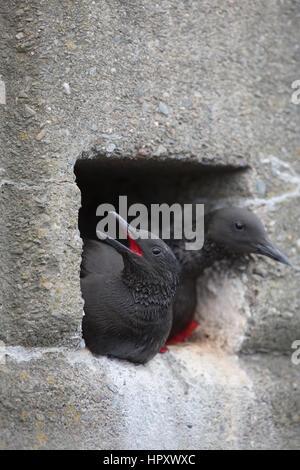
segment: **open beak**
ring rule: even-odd
[[[98,238],[114,247],[119,253],[134,253],[140,256],[143,256],[142,250],[140,248],[138,244],[134,239],[138,237],[137,231],[126,222],[120,215],[113,211],[108,212],[113,215],[118,222],[120,227],[126,236],[125,239],[129,240],[129,245],[128,247],[117,240],[102,232],[98,230],[97,233]]]
[[[288,258],[282,253],[268,240],[265,244],[256,244],[255,247],[257,251],[256,252],[263,255],[267,256],[277,261],[287,265],[292,266],[292,265]]]

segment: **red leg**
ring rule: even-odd
[[[188,325],[182,331],[171,338],[166,342],[166,345],[172,345],[188,340],[194,331],[198,326],[199,324],[196,320],[192,319]]]
[[[159,352],[164,353],[168,351],[169,350],[165,347],[168,345],[172,345],[189,340],[192,334],[198,326],[199,324],[196,320],[192,319],[185,329],[171,338],[166,342],[166,346],[161,348]]]

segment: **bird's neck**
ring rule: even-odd
[[[130,265],[124,267],[122,275],[122,280],[132,294],[133,297],[136,304],[140,304],[146,307],[163,308],[168,309],[175,294],[178,281],[177,275],[170,273],[168,279],[160,277],[162,276],[145,274],[140,272],[136,272]]]
[[[184,240],[183,243],[173,247],[173,250],[180,264],[181,270],[181,277],[191,277],[191,278],[199,276],[205,268],[209,267],[216,261],[225,258],[228,254],[223,246],[218,244],[208,237],[206,237],[203,246],[201,250],[185,250],[184,245]]]

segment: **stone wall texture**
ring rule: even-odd
[[[254,0],[250,2],[206,0],[105,0],[0,0],[0,75],[6,86],[6,104],[0,104],[1,212],[0,241],[1,258],[0,367],[0,447],[6,449],[193,449],[300,448],[300,366],[291,361],[293,341],[300,340],[299,282],[300,278],[300,105],[291,102],[292,83],[300,78],[300,9],[298,1]],[[189,344],[175,346],[143,367],[91,355],[81,342],[82,301],[79,283],[81,244],[77,223],[81,195],[75,181],[74,166],[77,159],[122,159],[191,160],[214,171],[215,167],[246,168],[237,181],[216,175],[216,186],[224,185],[224,191],[216,193],[213,188],[193,190],[195,196],[219,204],[234,202],[251,208],[263,219],[270,237],[293,262],[293,269],[254,256],[246,263],[218,263],[200,278],[197,314],[201,326]]]

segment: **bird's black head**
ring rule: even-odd
[[[143,230],[138,231],[131,226],[117,213],[111,212],[117,220],[121,228],[126,234],[126,240],[120,241],[99,233],[98,235],[102,240],[111,245],[123,256],[125,271],[127,267],[130,272],[135,273],[138,278],[147,278],[153,280],[157,283],[162,282],[166,284],[177,285],[179,273],[179,266],[176,258],[172,250],[167,246],[165,242],[151,233]]]
[[[258,253],[269,257],[284,264],[291,265],[287,257],[279,251],[269,239],[263,225],[256,215],[248,210],[243,208],[233,207],[228,207],[213,212],[212,214],[208,215],[206,228],[207,236],[218,244],[224,246],[225,249],[233,253]]]

